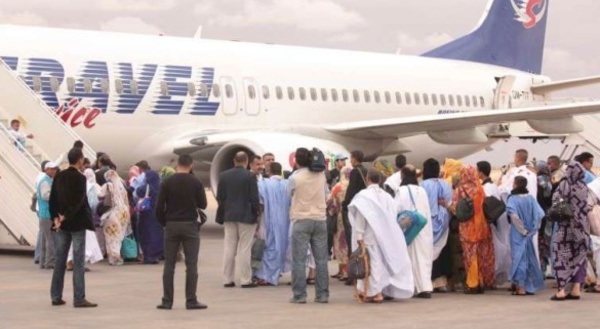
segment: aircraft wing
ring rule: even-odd
[[[515,109],[476,111],[448,114],[429,115],[421,116],[342,123],[323,127],[328,131],[343,135],[369,139],[386,138],[395,138],[422,133],[428,133],[440,136],[449,132],[455,132],[472,142],[482,142],[480,133],[473,135],[473,130],[478,126],[496,123],[527,121],[531,127],[540,132],[546,134],[572,133],[580,132],[583,128],[579,123],[573,120],[573,116],[600,112],[600,101],[587,102]],[[476,138],[478,134],[479,140],[470,140],[469,138]],[[458,140],[455,144],[462,143]],[[452,140],[447,143],[453,144]]]
[[[544,94],[574,88],[600,83],[600,76],[594,76],[590,77],[582,78],[560,81],[557,81],[541,84],[531,86],[531,89],[534,94]]]

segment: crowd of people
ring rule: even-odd
[[[330,282],[332,278],[354,287],[356,299],[364,302],[377,303],[396,298],[432,298],[432,294],[459,291],[469,294],[483,294],[486,290],[509,289],[514,296],[533,295],[545,287],[544,279],[555,278],[557,291],[551,299],[557,301],[579,299],[584,288],[593,293],[600,293],[600,284],[596,286],[594,271],[600,264],[600,238],[591,235],[588,214],[600,201],[600,183],[591,170],[594,156],[584,152],[565,165],[554,155],[546,161],[530,161],[526,150],[516,150],[513,166],[503,168],[500,178],[492,180],[490,163],[483,161],[471,166],[454,159],[427,159],[419,170],[402,155],[396,157],[395,170],[384,161],[376,161],[370,169],[363,165],[364,156],[361,151],[335,155],[330,171],[319,151],[300,148],[295,151],[293,172],[285,172],[272,153],[261,156],[239,152],[234,156],[233,168],[220,173],[216,198],[218,204],[215,221],[224,226],[223,281],[224,288],[236,288],[236,267],[240,274],[240,287],[247,288],[278,285],[284,273],[291,272],[292,303],[307,303],[307,286],[315,285],[315,303],[328,303]],[[35,207],[40,219],[40,231],[35,259],[42,269],[53,269],[51,296],[53,305],[65,305],[62,295],[65,270],[74,270],[74,306],[93,307],[98,305],[85,300],[84,265],[107,258],[109,265],[119,266],[129,259],[145,264],[158,264],[163,260],[163,297],[158,309],[171,309],[173,304],[173,280],[176,259],[186,258],[186,308],[205,309],[196,296],[200,227],[208,218],[203,211],[207,206],[204,187],[192,173],[193,159],[187,155],[180,156],[178,161],[155,172],[145,160],[129,168],[127,179],[121,178],[109,156],[100,152],[94,164],[83,157],[82,144],[78,141],[67,155],[69,167],[60,171],[58,162],[44,162],[36,184]],[[361,250],[368,255],[367,272],[363,278],[352,272]],[[569,220],[557,220],[551,213],[561,207],[570,209]],[[328,260],[336,260],[338,272],[329,276]]]

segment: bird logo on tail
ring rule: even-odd
[[[510,0],[512,6],[514,10],[516,15],[515,20],[522,22],[525,28],[530,29],[534,27],[543,19],[546,12],[548,0]]]

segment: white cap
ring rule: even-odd
[[[50,161],[46,163],[44,167],[44,170],[50,169],[51,168],[56,169],[60,167],[55,163],[51,161]]]

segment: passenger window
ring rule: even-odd
[[[398,104],[402,104],[402,102],[401,93],[399,92],[395,92],[396,103]]]
[[[459,95],[457,95],[456,98],[457,106],[462,106],[462,97]]]
[[[344,102],[348,102],[349,100],[349,95],[347,90],[345,89],[343,89],[342,92],[342,98]]]
[[[385,99],[385,102],[388,104],[392,103],[391,102],[391,93],[388,91],[386,91],[384,95]]]
[[[414,102],[417,106],[418,105],[420,104],[420,95],[418,93],[414,93]]]
[[[431,95],[432,105],[436,106],[438,104],[437,95],[435,94],[433,94]]]
[[[220,88],[219,84],[216,84],[216,83],[212,85],[212,92],[214,97],[219,98],[221,94],[220,89]]]
[[[355,103],[356,101],[356,103],[360,102],[360,95],[359,91],[355,89],[354,91],[353,89],[353,99]]]
[[[366,103],[370,103],[370,92],[367,90],[365,90],[364,93],[364,99]]]
[[[421,96],[423,97],[423,101],[424,105],[429,105],[429,98],[428,94],[425,94],[425,93]]]
[[[310,92],[311,100],[316,101],[317,99],[317,92],[315,88],[310,88]]]
[[[137,95],[139,90],[138,87],[138,82],[135,80],[131,80],[130,82],[130,86],[131,94]],[[123,87],[121,83],[121,88]]]
[[[331,95],[332,101],[337,102],[338,100],[338,93],[336,89],[331,89]]]
[[[117,94],[122,94],[123,92],[123,81],[120,79],[116,79],[115,82],[115,90]]]
[[[85,78],[83,79],[84,85],[84,89],[85,93],[92,93],[93,84],[93,80],[91,79]],[[34,83],[35,85],[35,81],[34,79]]]
[[[40,92],[41,90],[41,84],[42,86],[41,77],[39,76],[33,76],[33,90],[36,92]]]
[[[306,100],[306,92],[305,88],[301,87],[300,89],[299,87],[299,96],[301,100]]]
[[[411,103],[411,97],[410,93],[406,92],[405,95],[405,101],[406,105],[410,105]]]
[[[469,96],[465,95],[464,99],[465,101],[465,105],[466,107],[470,107],[470,100]]]
[[[376,103],[380,103],[381,101],[381,99],[379,91],[374,91],[374,99]]]
[[[228,98],[233,98],[233,88],[231,84],[226,84],[225,87],[225,96]]]
[[[277,86],[276,89],[276,95],[277,99],[281,100],[283,97],[283,92],[281,87],[279,86]]]
[[[50,86],[52,91],[54,92],[58,92],[59,90],[59,82],[57,77],[51,77],[50,80]]]
[[[288,87],[287,90],[288,94],[288,98],[291,100],[294,100],[295,96],[294,90],[293,87]]]
[[[483,96],[481,96],[480,99],[480,105],[481,107],[485,107],[485,100]]]
[[[321,91],[321,96],[323,101],[327,101],[328,98],[327,91],[325,88],[322,88]]]
[[[203,97],[208,97],[209,95],[208,88],[206,84],[204,83],[200,83],[200,96]]]
[[[454,106],[454,99],[453,95],[448,95],[448,101],[450,106]]]
[[[74,78],[70,77],[68,77],[67,80],[67,88],[69,93],[73,93],[75,89],[75,82]]]
[[[446,99],[445,95],[441,94],[443,95],[440,95],[440,99],[441,103],[442,106],[446,106]]]
[[[262,86],[262,95],[263,99],[269,99],[270,97],[270,91],[268,86]]]
[[[252,98],[252,100],[256,98],[256,91],[254,85],[248,85],[248,95],[251,100]]]
[[[189,82],[188,85],[188,94],[192,97],[196,96],[196,91],[195,84],[193,82]]]
[[[472,96],[472,103],[474,107],[475,107],[479,106],[477,104],[477,98],[476,96]]]

